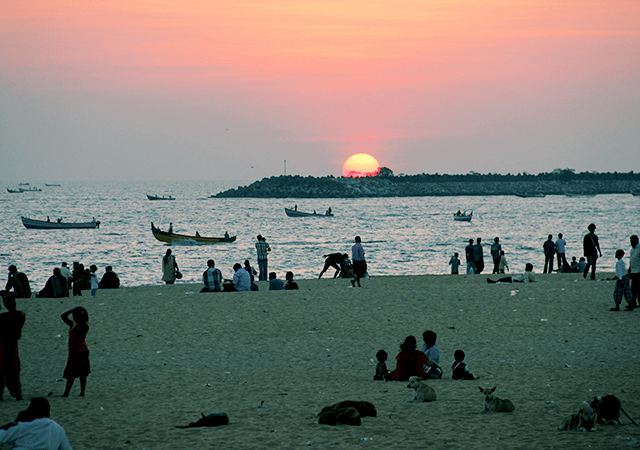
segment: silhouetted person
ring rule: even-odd
[[[105,273],[99,283],[99,289],[115,289],[120,287],[120,281],[116,273],[113,271],[111,266],[107,266],[105,269]]]
[[[24,273],[18,271],[15,265],[10,265],[8,269],[8,281],[6,285],[6,291],[13,289],[16,298],[31,298],[31,291],[29,281],[27,277]]]
[[[589,233],[584,236],[583,243],[584,256],[587,258],[587,264],[583,273],[583,277],[586,278],[590,267],[591,269],[591,280],[595,279],[596,266],[596,262],[599,256],[602,256],[599,245],[598,236],[594,232],[597,226],[593,223],[588,226]]]

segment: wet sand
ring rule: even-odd
[[[74,298],[19,300],[18,307],[28,315],[20,345],[24,398],[51,395],[52,418],[64,426],[74,449],[110,449],[303,448],[405,448],[472,449],[505,448],[626,449],[640,437],[640,430],[623,417],[624,426],[598,426],[594,433],[556,431],[563,417],[576,412],[596,395],[616,394],[631,417],[640,420],[639,354],[640,346],[640,311],[612,313],[614,281],[601,280],[614,274],[599,274],[599,281],[585,280],[575,274],[537,275],[538,283],[487,285],[485,275],[379,277],[363,280],[363,288],[351,288],[347,279],[298,280],[300,291],[270,291],[263,281],[259,292],[212,294],[199,294],[201,284],[132,287]],[[402,403],[413,395],[404,382],[373,381],[376,351],[383,348],[390,354],[389,369],[393,369],[398,346],[408,334],[420,338],[427,328],[437,332],[444,379],[429,381],[438,394],[437,402],[420,404]],[[87,338],[92,369],[85,398],[80,398],[78,380],[69,398],[61,398],[65,383],[61,378],[67,356],[67,329],[59,314],[78,305],[88,309],[91,329]],[[343,400],[362,400],[374,403],[379,415],[363,418],[361,426],[330,426],[317,424],[317,413],[324,407]],[[515,412],[479,414],[483,400],[477,386],[497,386],[496,395],[514,402]],[[452,354],[458,349],[465,350],[468,367],[479,381],[451,381]],[[230,424],[215,428],[175,429],[215,411],[229,414]],[[5,392],[0,414],[1,423],[10,422],[29,402],[16,402]]]

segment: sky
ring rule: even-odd
[[[440,173],[538,173],[560,168],[604,172],[640,171],[640,0],[416,0],[381,1],[373,0],[179,0],[68,0],[64,1],[22,0],[3,4],[0,15],[0,180],[254,180],[281,175],[341,176],[343,162],[355,153],[366,152],[397,174]]]

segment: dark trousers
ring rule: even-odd
[[[494,266],[492,274],[498,274],[499,273],[499,269],[500,257],[496,257],[498,258],[493,258]]]
[[[554,255],[549,256],[545,256],[545,261],[543,273],[552,273],[553,269],[554,261]]]
[[[10,373],[0,375],[0,400],[4,392],[5,385],[8,388],[10,395],[17,399],[22,399],[21,393],[21,389],[20,372]]]
[[[630,273],[629,276],[631,284],[631,301],[630,305],[634,306],[634,307],[638,305],[640,293],[640,273]]]
[[[585,278],[586,278],[589,271],[589,268],[591,268],[591,279],[595,279],[595,275],[596,267],[597,256],[589,255],[586,256],[587,260],[587,264],[584,271],[583,276]]]
[[[565,253],[557,253],[558,272],[563,271],[565,271],[565,266],[569,268],[569,265],[565,257]]]

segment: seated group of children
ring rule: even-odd
[[[461,350],[456,350],[454,354],[454,360],[451,367],[452,369],[452,379],[457,380],[474,380],[475,378],[470,372],[465,362],[464,364],[465,353]],[[387,381],[390,380],[389,373],[386,364],[388,356],[387,352],[383,350],[379,350],[376,355],[377,360],[376,369],[374,380],[383,380]]]

